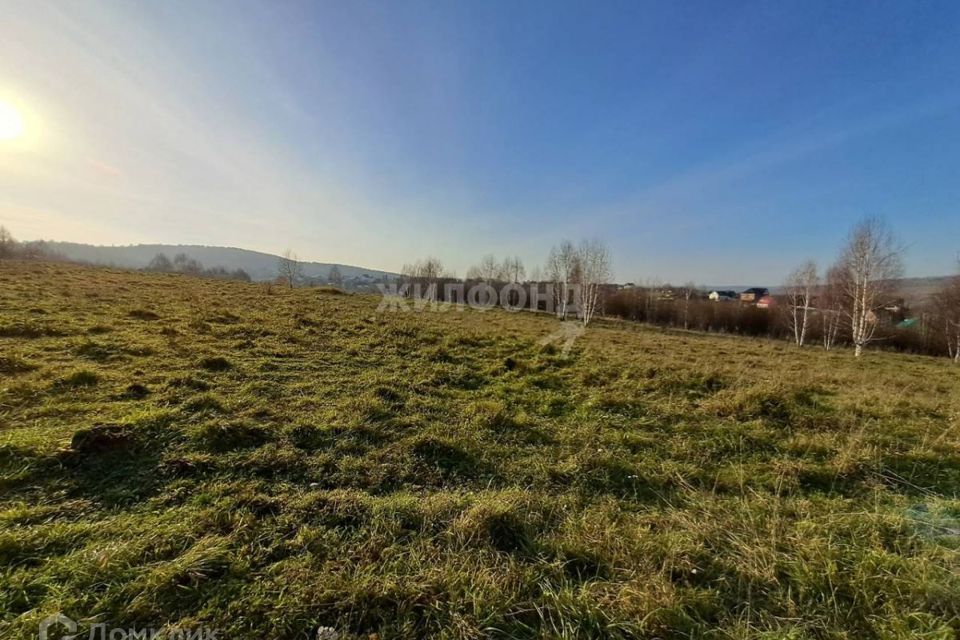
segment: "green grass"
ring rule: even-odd
[[[322,625],[359,638],[955,638],[960,629],[960,369],[941,360],[871,352],[859,363],[847,352],[801,351],[779,342],[674,333],[616,322],[591,327],[568,356],[538,342],[558,328],[551,316],[499,312],[376,314],[377,299],[325,290],[265,288],[259,285],[34,263],[0,264],[0,638],[32,638],[40,619],[57,610],[87,625],[210,627],[222,638],[311,638]]]

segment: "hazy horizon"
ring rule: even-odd
[[[433,254],[461,275],[485,254],[521,256],[530,269],[562,238],[600,238],[610,246],[617,281],[777,282],[801,260],[831,261],[851,224],[865,215],[883,216],[907,246],[907,277],[952,274],[960,243],[960,5],[944,2],[855,6],[826,3],[646,3],[454,4],[131,2],[50,3],[6,2],[7,35],[0,43],[0,105],[12,105],[22,117],[23,131],[0,140],[0,220],[19,240],[44,239],[95,244],[203,244],[280,254],[288,246],[306,260],[390,271]]]

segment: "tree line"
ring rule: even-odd
[[[842,346],[850,347],[858,358],[872,344],[895,350],[949,357],[960,364],[960,262],[956,276],[949,277],[936,295],[916,309],[908,309],[899,295],[898,280],[903,277],[903,247],[885,220],[870,216],[857,223],[849,233],[835,261],[822,274],[814,261],[807,260],[791,272],[774,301],[767,307],[736,302],[720,303],[708,299],[705,290],[690,282],[678,287],[649,282],[644,286],[622,286],[610,284],[611,264],[609,249],[599,241],[563,241],[551,248],[545,265],[526,270],[520,257],[503,258],[487,255],[466,271],[466,278],[460,279],[435,256],[404,265],[400,275],[403,282],[419,284],[439,300],[446,301],[445,285],[476,282],[541,284],[550,283],[555,294],[554,311],[565,319],[570,298],[564,293],[577,284],[585,294],[576,316],[586,324],[596,315],[616,317],[638,322],[701,331],[739,334],[789,340],[801,347],[814,343],[829,351]]]
[[[251,278],[247,272],[240,268],[229,270],[221,266],[205,268],[201,262],[189,256],[185,253],[177,253],[172,260],[165,253],[158,253],[143,270],[151,272],[176,273],[216,279],[234,280],[250,282]]]
[[[0,260],[17,258],[30,260],[35,259],[66,261],[64,256],[50,249],[45,241],[18,242],[4,226],[0,226]]]
[[[789,340],[800,346],[817,344],[827,351],[843,346],[852,348],[855,357],[860,357],[869,344],[893,350],[949,357],[960,364],[960,262],[956,275],[947,278],[937,293],[912,310],[906,306],[897,287],[903,274],[903,247],[887,224],[879,218],[867,218],[854,225],[834,262],[822,274],[815,262],[807,260],[793,270],[783,284],[781,295],[773,296],[773,304],[766,308],[735,302],[715,302],[707,299],[706,292],[689,284],[682,287],[660,286],[656,284],[609,291],[605,301],[605,312],[609,315],[658,325],[704,331],[768,337]]]
[[[475,265],[468,268],[464,279],[460,279],[437,258],[430,257],[403,265],[400,280],[402,284],[415,285],[414,289],[407,289],[408,296],[428,296],[434,300],[445,302],[465,302],[459,299],[449,299],[456,289],[446,285],[463,285],[486,284],[503,299],[491,300],[491,304],[516,306],[520,294],[516,289],[503,286],[521,284],[531,286],[549,284],[549,287],[537,287],[539,310],[547,310],[546,298],[552,296],[550,308],[562,319],[574,317],[585,325],[591,321],[601,306],[602,290],[612,277],[610,251],[600,240],[583,240],[577,245],[566,239],[558,245],[553,247],[543,268],[535,267],[528,273],[522,260],[516,256],[498,259],[493,255],[486,255]]]
[[[345,288],[348,284],[340,269],[337,265],[332,265],[328,270],[326,279],[310,278],[305,276],[302,262],[297,254],[290,249],[286,249],[277,260],[277,274],[275,282],[291,289],[301,285],[313,286],[319,284],[331,285],[337,288]]]

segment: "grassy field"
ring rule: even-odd
[[[220,639],[313,638],[319,627],[333,627],[344,638],[956,638],[960,626],[960,369],[943,360],[873,352],[857,363],[849,352],[828,353],[765,341],[668,332],[621,323],[591,327],[567,356],[540,341],[560,326],[552,317],[501,312],[377,314],[377,298],[315,289],[269,290],[259,285],[33,263],[0,263],[0,638],[34,638],[40,618],[60,611],[87,626],[212,627]]]

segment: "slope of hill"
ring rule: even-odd
[[[209,267],[222,266],[229,270],[242,269],[248,273],[252,279],[262,281],[274,279],[277,275],[278,256],[244,249],[195,245],[180,245],[148,244],[121,246],[101,246],[64,242],[46,242],[45,247],[71,260],[93,264],[139,269],[147,266],[156,255],[162,253],[172,258],[179,253],[184,253]],[[331,263],[302,262],[304,277],[325,280],[333,266],[337,266],[345,279],[378,280],[395,275],[387,272]]]
[[[896,281],[896,289],[899,295],[903,297],[908,306],[915,307],[928,303],[931,299],[947,282],[952,276],[940,276],[936,277],[903,278]]]
[[[942,360],[875,352],[856,363],[849,353],[796,348],[769,341],[666,332],[632,325],[592,326],[566,356],[544,340],[560,323],[545,314],[465,311],[377,314],[378,298],[319,289],[267,290],[252,284],[56,264],[4,262],[0,275],[0,638],[35,638],[39,621],[57,610],[79,622],[82,638],[94,623],[114,628],[207,628],[230,640],[343,638],[952,638],[960,631],[960,427],[958,370]]]

